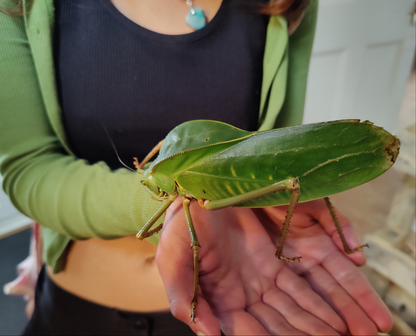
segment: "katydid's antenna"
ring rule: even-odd
[[[115,146],[108,132],[106,127],[105,126],[101,120],[102,126],[113,148],[120,163],[126,168],[134,172],[138,172],[125,164],[121,159]]]

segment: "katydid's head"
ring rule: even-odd
[[[164,193],[159,187],[157,183],[149,171],[150,170],[146,170],[143,175],[143,179],[141,180],[141,184],[145,187],[149,189],[155,196],[161,197],[165,194]]]

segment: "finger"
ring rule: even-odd
[[[315,316],[304,310],[287,294],[279,290],[275,289],[276,290],[271,290],[263,295],[263,302],[281,314],[292,327],[311,335],[339,335],[339,333]]]
[[[366,260],[365,255],[363,251],[356,251],[351,254],[347,254],[344,250],[343,244],[339,233],[337,229],[333,219],[328,208],[325,206],[320,213],[318,220],[325,230],[332,238],[334,242],[341,251],[352,261],[358,266],[364,265]],[[351,222],[339,212],[335,209],[334,209],[348,245],[351,250],[361,245],[360,240],[353,227]]]
[[[341,317],[345,322],[352,335],[377,335],[377,328],[372,320],[342,286],[337,281],[334,277],[334,273],[337,271],[343,273],[353,273],[352,268],[357,269],[348,259],[344,258],[343,259],[349,262],[349,266],[345,269],[345,268],[332,269],[330,274],[329,272],[321,266],[317,266],[310,269],[304,274],[304,276],[314,290],[326,300],[330,305]],[[328,261],[324,261],[324,268],[330,267],[333,265],[328,265]],[[341,257],[342,257],[342,253],[336,252]],[[331,254],[328,259],[332,258]]]
[[[246,311],[256,318],[263,327],[272,335],[307,335],[292,325],[275,309],[269,305],[261,301],[257,301],[246,308]],[[273,299],[272,297],[269,298]]]
[[[344,334],[347,332],[347,326],[343,321],[322,297],[312,290],[308,283],[302,278],[293,273],[290,269],[285,267],[280,272],[276,280],[276,286],[292,298],[303,309],[320,319],[339,333]],[[262,300],[272,306],[277,308],[277,306],[273,305],[268,301]],[[281,301],[276,298],[278,303]],[[323,332],[318,332],[318,334],[323,333]],[[283,311],[280,308],[279,311]]]
[[[364,311],[367,315],[376,325],[379,331],[388,331],[392,326],[392,320],[389,310],[363,274],[346,259],[335,255],[327,260],[322,264],[334,278],[349,294],[358,304]]]
[[[221,314],[219,317],[221,324],[221,329],[225,335],[288,335],[304,335],[298,331],[295,333],[279,333],[281,334],[271,333],[270,331],[263,327],[262,323],[254,316],[252,311],[249,311],[250,307],[245,310],[242,309],[230,311]],[[283,329],[287,331],[290,329]]]

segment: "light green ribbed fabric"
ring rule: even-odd
[[[67,247],[70,241],[97,237],[103,239],[111,239],[136,234],[161,204],[151,199],[140,184],[140,175],[124,169],[112,171],[103,162],[92,165],[75,157],[71,152],[64,133],[56,89],[52,54],[53,0],[36,0],[30,13],[23,18],[11,18],[0,13],[0,172],[4,178],[3,188],[17,209],[43,226],[45,262],[58,272],[65,267]],[[262,128],[274,126],[285,97],[285,84],[289,73],[289,83],[284,112],[288,114],[282,125],[301,123],[306,83],[306,77],[313,37],[316,13],[316,8],[306,16],[298,31],[306,31],[304,35],[293,35],[293,48],[298,55],[291,55],[292,45],[289,38],[289,47],[285,46],[287,39],[281,38],[286,29],[285,20],[281,18],[270,20],[266,48],[273,57],[275,47],[283,50],[278,58],[272,57],[264,63],[264,72],[273,74],[267,87],[263,86],[263,98]],[[160,236],[156,235],[148,240],[156,244]],[[11,4],[12,0],[5,0],[4,4]],[[155,226],[162,222],[162,217]]]

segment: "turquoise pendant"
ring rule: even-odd
[[[191,8],[190,12],[187,15],[185,19],[186,24],[192,28],[196,30],[198,30],[202,28],[206,25],[206,19],[204,13],[204,11],[200,8]]]

